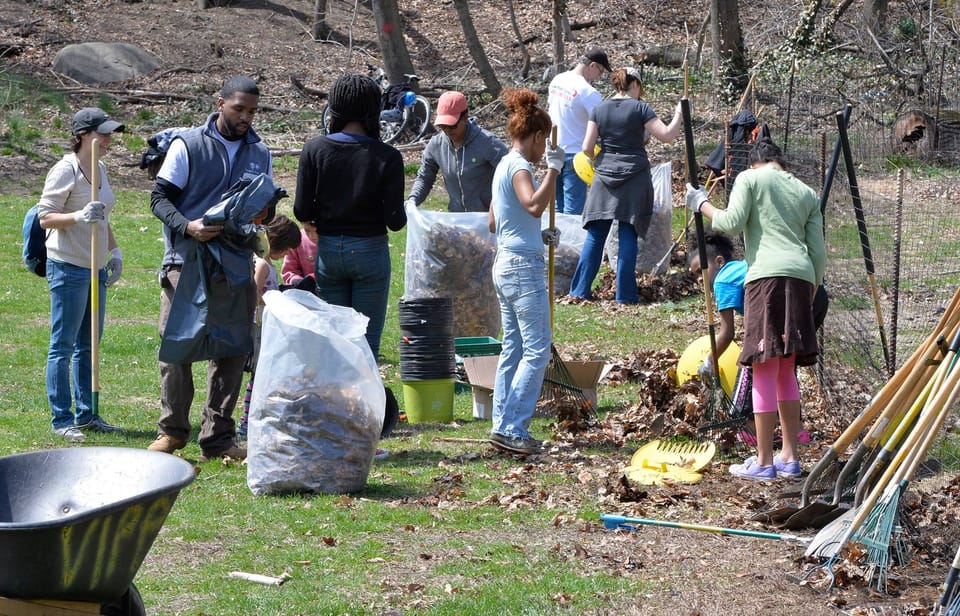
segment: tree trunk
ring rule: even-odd
[[[520,71],[520,75],[522,79],[528,78],[531,62],[530,55],[524,42],[523,38],[516,15],[514,4],[513,0],[507,0],[508,10],[510,16],[512,28],[517,39],[522,59],[522,63]]]
[[[403,25],[400,15],[397,0],[372,0],[371,5],[377,28],[378,42],[388,80],[392,83],[403,83],[403,74],[410,74],[415,72],[403,35]],[[415,88],[417,84],[410,84]]]
[[[716,87],[719,83],[719,68],[721,64],[720,45],[720,30],[718,14],[720,0],[710,0],[709,7],[709,23],[711,39],[712,67],[712,75],[711,82]]]
[[[553,75],[558,74],[564,70],[564,46],[565,36],[564,21],[566,13],[566,0],[553,0],[553,32],[554,56]]]
[[[739,15],[739,0],[718,0],[717,7],[717,18],[719,23],[716,27],[719,34],[719,52],[720,62],[718,67],[720,92],[725,99],[729,101],[736,100],[743,91],[749,80],[749,71]]]
[[[315,0],[312,31],[312,36],[315,41],[324,40],[329,37],[331,30],[326,20],[327,6],[327,0]]]
[[[204,10],[208,8],[209,8],[209,0],[196,0],[197,8],[200,10]]]
[[[881,34],[885,26],[888,3],[888,0],[865,0],[863,9],[862,20],[863,26],[873,32],[879,38],[881,38]]]
[[[488,91],[494,99],[500,95],[501,86],[482,46],[473,23],[468,4],[468,0],[453,0],[469,51]]]

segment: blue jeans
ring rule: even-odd
[[[379,349],[386,316],[390,288],[391,266],[388,239],[386,235],[370,237],[330,236],[320,235],[317,245],[316,278],[318,295],[330,304],[351,307],[369,319],[366,334],[367,341],[375,358],[379,356]]]
[[[574,154],[566,154],[564,165],[556,181],[556,210],[561,213],[581,215],[583,211],[587,192],[587,186],[575,172],[573,164]]]
[[[606,240],[612,225],[613,220],[599,220],[588,223],[586,227],[587,235],[571,283],[570,296],[592,299],[591,286],[600,268]],[[638,236],[633,225],[621,222],[618,225],[618,254],[616,268],[616,285],[615,298],[617,302],[626,304],[637,303],[639,298],[636,276],[636,262],[638,251]]]
[[[515,253],[500,249],[497,254],[493,269],[493,277],[501,309],[503,334],[502,350],[494,386],[492,424],[492,432],[509,437],[529,438],[528,429],[540,394],[546,369],[551,355],[550,305],[544,278],[545,268],[543,253]]]
[[[90,269],[52,260],[47,261],[46,276],[49,288],[51,307],[51,335],[46,368],[46,386],[52,417],[52,427],[56,429],[85,424],[92,420],[92,362],[90,289],[91,285]],[[105,311],[106,290],[105,281],[107,276],[104,268],[99,273],[98,331],[102,335]],[[70,409],[75,399],[76,414]]]

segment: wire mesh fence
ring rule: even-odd
[[[816,372],[823,396],[839,427],[848,425],[894,372],[932,332],[960,282],[960,225],[955,214],[960,151],[960,113],[949,107],[960,99],[960,74],[956,69],[955,51],[937,50],[947,68],[926,100],[907,102],[905,97],[876,83],[855,80],[837,81],[841,73],[827,60],[809,59],[784,74],[768,73],[745,102],[745,108],[754,112],[760,125],[767,123],[774,140],[783,148],[791,172],[822,194],[834,155],[838,161],[823,209],[827,258],[825,281],[831,304],[821,332],[822,358]],[[951,421],[937,449],[947,465],[960,467]],[[849,104],[851,108],[847,128],[851,165],[841,153],[838,117]],[[728,142],[728,164],[751,146]],[[735,166],[729,166],[724,187],[729,190]]]

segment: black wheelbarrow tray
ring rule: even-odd
[[[51,599],[64,601],[103,602],[115,601],[126,593],[181,490],[196,478],[193,466],[180,458],[165,453],[118,447],[82,447],[47,450],[0,457],[0,596],[24,599]]]

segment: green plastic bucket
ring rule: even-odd
[[[453,419],[454,378],[407,381],[402,381],[403,400],[408,423],[412,424],[429,423],[450,423]]]

